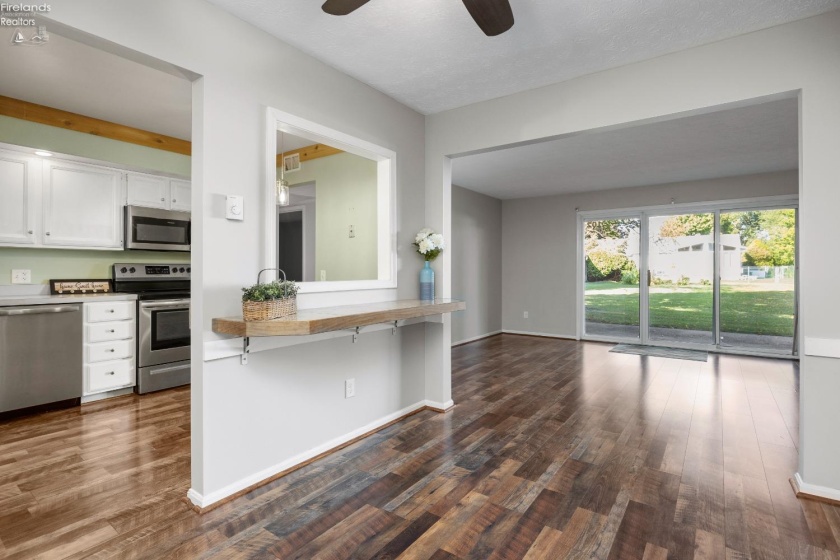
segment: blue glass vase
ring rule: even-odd
[[[435,292],[434,283],[434,271],[430,266],[430,261],[425,261],[424,267],[420,272],[420,301],[433,301]]]

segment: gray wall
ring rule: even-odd
[[[452,338],[453,344],[499,332],[502,327],[501,301],[502,297],[502,201],[464,188],[453,186],[452,195],[453,231],[451,246],[453,267],[452,288],[452,298],[466,301],[468,310],[452,315]]]
[[[773,173],[645,187],[618,189],[577,194],[509,200],[504,200],[502,215],[503,295],[502,299],[503,329],[507,331],[519,331],[554,335],[572,338],[576,336],[576,211],[605,210],[669,204],[673,197],[675,204],[791,194],[798,194],[798,171]],[[530,318],[524,320],[523,311],[528,311]]]

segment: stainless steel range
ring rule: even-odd
[[[154,264],[118,263],[113,265],[112,274],[115,292],[137,294],[137,383],[134,391],[141,394],[178,386],[190,383],[190,264]]]

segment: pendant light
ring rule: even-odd
[[[281,177],[276,183],[276,201],[279,206],[288,206],[290,202],[290,196],[289,183],[284,179],[285,163],[283,148],[283,132],[280,133],[281,147]]]

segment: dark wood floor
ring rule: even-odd
[[[669,558],[840,559],[840,508],[795,498],[788,482],[797,461],[798,377],[795,363],[720,355],[704,363],[608,353],[609,345],[503,335],[457,348],[453,355],[455,409],[447,414],[423,412],[204,515],[192,513],[183,499],[189,484],[189,390],[178,389],[139,398],[132,396],[0,425],[0,558],[417,558],[452,559],[563,558],[660,559]]]

